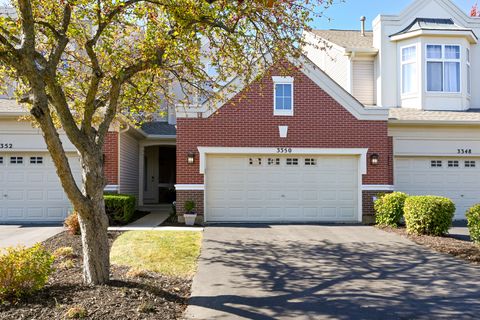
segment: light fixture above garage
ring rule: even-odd
[[[378,165],[379,161],[379,155],[375,153],[370,156],[370,161],[371,165]]]
[[[194,164],[195,160],[195,153],[193,152],[189,152],[187,158],[187,163],[191,165],[192,164]]]

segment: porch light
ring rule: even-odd
[[[193,152],[189,152],[187,158],[187,163],[190,164],[194,164],[195,160],[195,153]]]
[[[371,165],[378,165],[379,161],[379,155],[377,154],[372,154],[370,157],[370,161]]]

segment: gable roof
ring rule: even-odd
[[[358,49],[369,49],[373,48],[373,31],[366,31],[364,37],[361,33],[361,31],[355,30],[312,30],[312,33],[326,40],[343,48]]]
[[[359,120],[386,121],[388,117],[388,109],[376,107],[366,107],[312,62],[309,58],[302,54],[299,58],[288,57],[288,61],[295,66],[331,97],[355,117]],[[224,105],[238,93],[242,91],[247,85],[244,80],[243,76],[239,75],[221,90],[225,93],[221,99],[210,99],[199,105],[177,105],[177,118],[208,118]],[[259,68],[255,71],[257,76],[264,71]],[[271,64],[271,57],[268,58]]]

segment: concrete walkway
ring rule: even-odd
[[[32,226],[10,225],[0,225],[0,250],[12,246],[24,246],[29,247],[39,242],[42,242],[55,235],[63,231],[65,229],[60,226]]]
[[[109,231],[118,231],[139,230],[143,230],[152,229],[158,226],[168,219],[170,212],[162,210],[163,211],[153,211],[145,216],[125,226],[111,227],[108,228]]]
[[[480,267],[428,250],[394,234],[381,231],[372,227],[360,226],[318,226],[304,225],[282,226],[259,225],[255,226],[213,226],[205,228],[203,244],[198,270],[193,283],[192,294],[186,314],[186,319],[361,319],[476,319],[480,313]]]

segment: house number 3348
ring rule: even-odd
[[[472,149],[457,149],[457,153],[460,154],[472,154]]]

